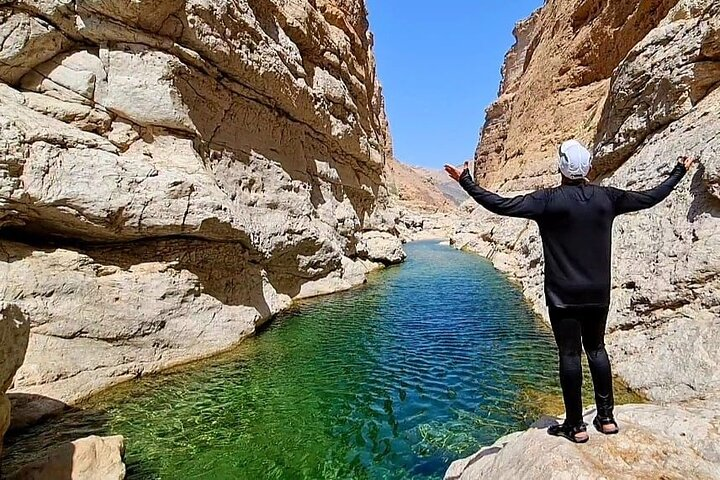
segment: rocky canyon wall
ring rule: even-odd
[[[112,384],[230,347],[296,298],[348,288],[364,281],[364,273],[382,263],[396,263],[404,257],[387,204],[384,170],[391,147],[363,0],[178,0],[144,1],[88,0],[0,1],[0,299],[16,303],[33,323],[26,361],[16,376],[14,390],[33,400],[24,407],[35,415],[60,402],[72,402]]]
[[[706,0],[637,0],[618,2],[595,0],[548,0],[544,6],[516,28],[517,43],[507,55],[499,100],[489,108],[476,157],[477,182],[506,195],[559,183],[555,152],[560,141],[576,136],[594,147],[594,180],[603,184],[636,190],[652,187],[663,179],[680,155],[700,155],[700,165],[692,170],[669,199],[653,209],[619,218],[615,223],[613,297],[609,330],[610,351],[617,374],[654,400],[667,402],[717,396],[720,391],[720,213],[720,57],[720,3]],[[536,226],[526,221],[497,218],[478,209],[455,233],[453,241],[488,256],[497,266],[515,276],[538,311],[545,312],[542,294],[542,250]]]

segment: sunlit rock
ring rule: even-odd
[[[48,413],[47,405],[69,404],[115,383],[230,348],[297,298],[350,288],[363,282],[365,274],[381,263],[394,263],[404,258],[399,241],[389,236],[359,255],[356,235],[371,230],[395,233],[395,218],[389,213],[384,164],[392,151],[375,65],[365,6],[363,1],[275,2],[177,1],[59,0],[0,4],[0,201],[0,299],[11,300],[30,313],[32,332],[26,361],[16,377],[14,391],[60,401],[23,405],[24,412]]]

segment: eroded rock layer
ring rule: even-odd
[[[110,0],[57,0],[41,2],[0,0],[0,297],[17,303],[28,313],[33,325],[26,363],[16,377],[15,390],[71,402],[122,380],[225,349],[238,342],[294,298],[340,290],[362,282],[368,269],[403,260],[392,217],[386,213],[385,160],[392,153],[363,0],[120,1]],[[53,401],[28,405],[34,414]]]
[[[639,190],[657,185],[681,155],[700,155],[701,161],[667,201],[652,209],[617,219],[614,238],[614,275],[609,340],[614,371],[653,400],[667,402],[717,396],[720,391],[720,209],[720,135],[720,4],[707,0],[637,0],[622,2],[552,0],[516,28],[517,44],[507,56],[500,98],[489,110],[476,159],[477,181],[504,194],[558,184],[555,148],[564,138],[579,137],[595,147],[595,180],[616,187]],[[479,210],[455,234],[456,243],[483,253],[518,280],[539,312],[545,312],[542,290],[542,253],[537,228],[529,222],[495,217]]]

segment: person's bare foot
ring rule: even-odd
[[[604,434],[609,435],[618,433],[619,429],[617,424],[615,420],[611,417],[603,418],[602,420],[597,416],[593,421],[593,425],[595,426],[596,430]]]
[[[575,426],[572,426],[565,423],[548,426],[547,434],[554,436],[561,436],[575,443],[584,443],[588,441],[589,437],[584,424]]]
[[[605,424],[607,425],[602,425],[602,427],[603,433],[608,434],[618,433],[618,428],[613,424]]]

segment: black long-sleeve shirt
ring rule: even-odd
[[[604,187],[586,183],[567,184],[511,198],[505,198],[479,187],[465,169],[460,178],[460,184],[472,198],[489,211],[501,215],[530,219],[537,222],[542,240],[545,265],[545,293],[547,305],[555,307],[582,306],[608,306],[610,301],[611,277],[611,242],[613,221],[616,216],[654,206],[666,198],[687,172],[683,164],[678,164],[664,182],[655,188],[643,191],[627,191],[611,187]]]

